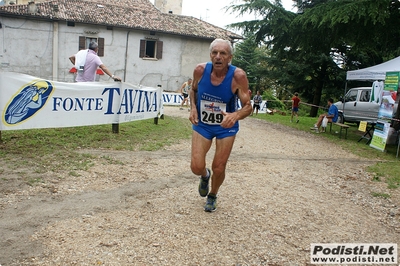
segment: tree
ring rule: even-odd
[[[236,44],[235,47],[234,55],[232,60],[232,64],[241,68],[246,72],[249,82],[249,86],[252,92],[256,92],[259,77],[256,74],[256,70],[258,57],[256,53],[257,45],[254,41],[252,36],[250,35],[242,41]]]
[[[397,26],[400,21],[400,2],[384,0],[293,0],[299,11],[295,13],[285,10],[278,0],[273,3],[266,0],[245,0],[244,4],[230,6],[229,9],[240,14],[253,13],[261,17],[261,19],[232,24],[231,26],[253,34],[256,42],[264,45],[272,50],[266,63],[271,67],[264,75],[275,81],[281,86],[302,93],[302,98],[311,102],[315,107],[311,109],[310,116],[316,116],[322,98],[330,98],[341,93],[345,82],[345,71],[376,64],[392,58],[400,53],[400,30]]]
[[[250,89],[254,94],[257,90],[262,91],[271,88],[272,81],[267,79],[264,75],[268,66],[265,62],[268,55],[269,50],[264,47],[260,47],[254,40],[254,36],[254,35],[245,36],[245,39],[235,45],[235,50],[232,62],[232,64],[241,68],[246,71],[249,82]]]

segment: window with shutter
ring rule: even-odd
[[[158,59],[162,59],[163,46],[163,42],[161,41],[157,41],[157,49],[156,58]]]
[[[97,53],[99,57],[103,57],[104,55],[104,38],[98,38],[98,51]]]
[[[94,41],[98,43],[98,53],[97,53],[99,57],[103,57],[104,55],[104,42],[105,44],[104,38],[96,38],[83,36],[79,36],[79,44],[78,50],[87,49],[88,49],[90,42]]]
[[[140,40],[140,46],[139,57],[141,58],[145,57],[145,56],[146,40]]]
[[[139,57],[142,58],[147,59],[145,58],[152,59],[162,59],[163,45],[163,41],[142,39],[141,41],[140,39],[140,44]]]
[[[79,44],[78,51],[80,50],[87,49],[86,46],[86,37],[84,36],[80,36],[79,39]]]

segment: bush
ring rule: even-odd
[[[263,100],[267,100],[268,102],[268,107],[269,109],[273,109],[286,110],[285,105],[282,101],[278,99],[274,96],[273,95],[270,91],[264,91],[262,95]]]

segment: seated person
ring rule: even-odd
[[[328,108],[328,113],[322,114],[319,117],[316,124],[314,124],[314,129],[316,133],[319,133],[319,129],[325,116],[328,118],[328,122],[333,122],[333,123],[337,122],[338,118],[338,108],[334,105],[333,104],[333,99],[330,98],[327,103],[328,103],[329,109]]]

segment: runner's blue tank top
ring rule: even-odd
[[[237,95],[233,93],[231,87],[234,74],[236,67],[232,65],[230,65],[227,73],[222,83],[216,86],[211,83],[212,62],[207,62],[202,77],[198,84],[198,90],[197,107],[199,119],[199,123],[211,125],[218,125],[222,122],[221,118],[223,118],[222,115],[218,115],[222,110],[228,112],[234,112],[238,109],[237,102]],[[238,128],[238,122],[233,126]]]

